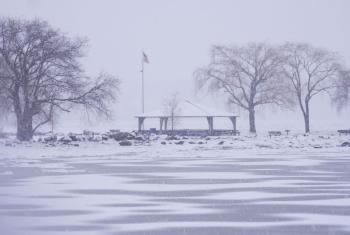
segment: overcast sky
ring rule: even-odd
[[[89,124],[89,128],[116,128],[125,127],[136,128],[136,122],[131,118],[141,110],[140,80],[141,52],[145,51],[151,62],[145,67],[146,91],[146,110],[159,109],[165,96],[178,91],[181,97],[197,101],[209,106],[215,106],[226,109],[220,97],[211,97],[202,93],[198,94],[194,93],[193,71],[198,67],[206,64],[209,59],[209,50],[212,44],[243,44],[249,42],[261,41],[273,43],[282,43],[286,41],[308,42],[316,46],[339,52],[347,66],[350,66],[350,1],[344,0],[171,0],[19,0],[0,0],[0,16],[14,16],[28,19],[37,18],[46,20],[53,26],[72,36],[88,37],[90,44],[86,57],[82,62],[88,74],[94,75],[102,71],[116,75],[122,80],[121,95],[118,103],[115,108],[115,120],[101,125]],[[331,108],[327,99],[321,98],[313,102],[312,114],[314,118],[313,129],[328,129],[344,127],[349,111],[339,115]],[[293,128],[302,129],[303,125],[300,112],[297,108],[294,112],[265,111],[258,116],[257,127],[262,130],[267,129]],[[86,128],[87,124],[75,115],[70,115],[60,122],[59,129],[76,128],[74,129]],[[242,110],[235,110],[241,117],[239,129],[247,129],[247,121]]]

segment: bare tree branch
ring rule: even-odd
[[[337,110],[340,111],[345,108],[349,106],[350,102],[350,70],[343,68],[339,70],[339,76],[336,82],[336,88],[333,95],[332,99],[333,103],[337,106]]]
[[[1,89],[11,102],[17,118],[17,137],[22,140],[27,140],[31,138],[35,130],[52,120],[52,109],[57,108],[62,111],[69,111],[77,105],[84,107],[87,112],[93,112],[103,114],[107,117],[111,115],[108,103],[115,101],[119,86],[119,80],[110,75],[100,74],[96,79],[86,76],[79,61],[84,55],[84,50],[87,44],[87,40],[83,38],[71,39],[58,30],[51,27],[44,21],[37,20],[29,21],[9,18],[0,19],[0,55],[1,67],[0,79]]]
[[[282,78],[282,71],[283,59],[276,47],[263,43],[254,43],[239,47],[213,46],[211,60],[208,66],[196,70],[194,74],[199,89],[206,87],[210,90],[216,92],[223,92],[227,94],[229,102],[243,108],[249,112],[250,120],[250,132],[256,132],[255,123],[255,106],[270,104],[281,105],[292,101],[285,95],[287,92],[287,85]]]
[[[305,124],[305,132],[310,132],[310,102],[312,98],[324,92],[328,93],[332,89],[335,87],[335,82],[338,76],[339,66],[339,60],[336,54],[323,49],[315,48],[307,44],[295,43],[287,43],[280,48],[283,51],[285,59],[284,68],[284,75],[291,83],[291,88],[296,96],[298,103],[303,115]]]

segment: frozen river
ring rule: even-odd
[[[297,234],[350,234],[350,153],[329,148],[326,152],[318,151],[267,151],[259,152],[224,149],[186,148],[182,146],[155,148],[151,146],[119,148],[105,147],[110,150],[102,151],[103,146],[81,149],[72,147],[68,148],[2,147],[0,158],[0,233],[8,235],[13,234],[151,234]]]

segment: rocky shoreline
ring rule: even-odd
[[[79,147],[82,143],[86,144],[91,143],[110,144],[120,146],[166,146],[177,145],[219,147],[229,149],[274,149],[291,148],[295,149],[300,148],[311,148],[350,147],[350,136],[344,135],[339,135],[334,133],[318,134],[311,134],[307,135],[303,134],[286,135],[270,137],[266,135],[262,135],[222,136],[187,136],[149,135],[144,135],[133,132],[124,132],[113,130],[103,133],[98,133],[90,131],[85,131],[82,133],[74,133],[62,134],[58,133],[52,134],[51,133],[36,135],[31,142],[20,142],[11,137],[0,138],[0,146],[12,147],[25,144],[31,144],[36,143],[47,147],[68,146]]]

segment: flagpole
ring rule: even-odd
[[[144,96],[144,60],[142,57],[142,71],[141,69],[142,77],[142,113],[146,112],[145,111],[145,107]]]

